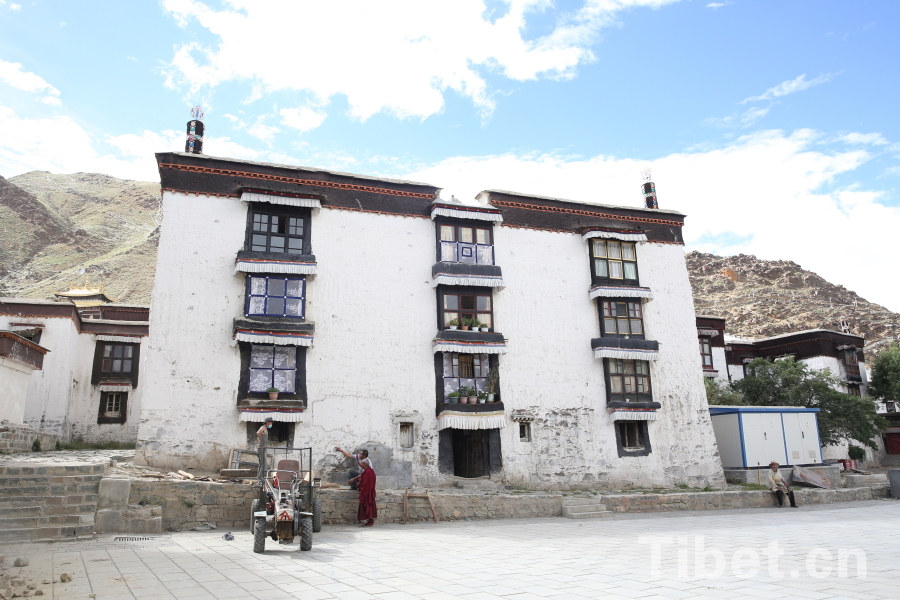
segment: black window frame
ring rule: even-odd
[[[518,423],[519,427],[519,442],[532,442],[532,429],[530,421],[521,421]]]
[[[844,365],[848,380],[859,382],[861,381],[861,373],[857,351],[856,349],[843,350],[842,361]]]
[[[99,383],[108,381],[121,382],[126,381],[131,383],[132,388],[137,388],[139,376],[140,358],[140,343],[133,343],[102,341],[97,341],[95,347],[95,352],[93,361],[91,381],[92,385],[98,385]],[[132,368],[130,373],[124,373],[106,372],[102,371],[103,350],[106,345],[117,346],[128,346],[132,347]]]
[[[588,240],[588,249],[590,268],[592,280],[592,285],[635,286],[639,286],[640,276],[637,255],[637,251],[638,243],[605,238],[592,238]],[[610,260],[616,261],[615,258],[598,258],[594,256],[595,242],[602,242],[607,244],[612,243],[623,245],[630,245],[634,251],[634,260],[627,260],[623,258],[617,261],[623,263],[623,278],[614,278],[609,276],[609,268],[608,264]],[[595,260],[605,260],[607,263],[607,275],[604,276],[597,273],[596,264]],[[633,263],[636,276],[632,279],[625,279],[625,262]],[[608,257],[608,250],[606,256]]]
[[[244,251],[257,252],[278,256],[295,255],[312,255],[311,238],[311,220],[312,212],[310,208],[254,202],[250,204],[247,214],[247,221],[244,247]],[[290,250],[287,246],[290,244],[286,241],[286,251],[270,250],[271,243],[267,239],[266,250],[253,250],[253,236],[260,233],[254,231],[255,215],[265,215],[269,217],[275,216],[287,219],[294,218],[303,218],[303,226],[302,241],[300,250]],[[300,237],[285,233],[286,240],[293,237]],[[272,232],[264,234],[271,239]]]
[[[616,440],[618,457],[635,457],[646,456],[652,453],[652,446],[650,440],[648,422],[644,420],[633,421],[627,420],[618,420],[613,422]],[[625,444],[629,440],[624,439],[623,429],[635,429],[642,445],[638,447],[633,447]]]
[[[256,319],[288,319],[301,321],[305,320],[306,289],[307,281],[305,275],[295,275],[272,273],[247,273],[245,286],[246,290],[245,296],[244,315],[249,318]],[[302,292],[301,301],[302,315],[298,317],[293,315],[259,314],[250,314],[250,305],[252,296],[260,296],[251,294],[253,278],[267,278],[266,288],[268,293],[268,279],[280,279],[298,281],[302,281]],[[287,293],[287,283],[285,286],[285,293]],[[267,294],[263,298],[269,298]],[[283,296],[285,299],[289,296]]]
[[[650,361],[632,359],[604,358],[604,370],[606,389],[607,403],[616,402],[642,403],[653,402],[653,384],[650,369]],[[650,392],[617,393],[613,393],[612,388],[612,378],[622,378],[622,388],[624,391],[625,385],[624,378],[630,375],[635,376],[635,388],[637,388],[637,377],[646,378]],[[623,369],[627,368],[626,362],[635,363],[635,373],[631,374],[618,372],[618,364],[611,361],[622,361],[623,365]],[[645,364],[647,370],[646,374],[637,372],[638,367],[637,363],[641,363]],[[616,366],[616,372],[612,371],[614,363]]]
[[[448,323],[450,319],[445,319],[445,312],[451,312],[457,314],[461,320],[463,312],[476,316],[479,314],[488,314],[490,317],[489,331],[497,331],[496,324],[494,320],[493,309],[494,305],[493,296],[493,288],[489,287],[448,286],[440,285],[437,289],[437,325],[438,331],[450,329]],[[477,308],[477,298],[475,302],[476,309],[466,310],[461,308],[462,300],[457,301],[460,307],[456,310],[449,309],[445,310],[444,305],[446,296],[465,296],[488,297],[490,300],[490,309],[486,311],[479,311]]]
[[[601,337],[609,338],[646,340],[646,333],[643,321],[643,302],[641,299],[629,298],[597,298],[597,304],[600,322]],[[640,321],[641,334],[635,334],[631,333],[625,334],[618,333],[618,327],[613,331],[608,331],[606,319],[617,319],[617,326],[619,320],[623,318],[628,320],[630,332],[632,325],[632,321]],[[628,316],[622,318],[618,314],[618,305],[625,304]],[[608,303],[610,306],[610,311],[617,314],[608,317],[606,313]],[[631,316],[635,307],[636,305],[639,316],[635,317]]]
[[[494,233],[493,223],[477,220],[469,220],[439,217],[435,219],[436,257],[436,262],[461,263],[466,262],[458,260],[458,254],[456,261],[448,261],[443,259],[442,252],[442,227],[454,227],[455,244],[468,242],[460,242],[460,229],[465,228],[477,230],[486,230],[490,238],[490,243],[486,244],[478,244],[476,240],[471,243],[474,245],[491,246],[491,263],[478,262],[476,252],[475,261],[468,264],[491,265],[496,265],[496,259]],[[477,240],[477,233],[473,231],[474,239]]]
[[[237,398],[239,405],[242,400],[268,399],[268,392],[250,392],[249,388],[251,347],[253,343],[240,341],[238,345],[240,357],[240,374],[238,384]],[[280,392],[277,400],[294,400],[301,401],[305,404],[307,400],[306,375],[306,346],[290,346],[296,350],[296,368],[295,393]],[[258,344],[268,346],[272,344]]]
[[[122,391],[101,391],[97,424],[124,424],[127,420],[128,392]],[[109,416],[107,410],[111,394],[119,395],[119,405],[120,407],[118,416]]]

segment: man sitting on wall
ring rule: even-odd
[[[774,461],[769,464],[771,469],[768,475],[769,488],[775,493],[777,498],[779,507],[784,507],[784,495],[786,492],[789,498],[791,507],[797,507],[795,499],[794,493],[790,486],[784,479],[779,469],[779,464]]]
[[[357,481],[359,475],[361,475],[364,470],[362,466],[362,461],[368,459],[369,451],[365,449],[361,449],[358,454],[352,454],[339,447],[335,447],[335,451],[339,452],[348,458],[351,458],[357,461],[357,468],[349,470],[350,479],[349,483],[352,489],[357,489],[356,481]],[[372,469],[371,461],[370,461],[369,465]]]

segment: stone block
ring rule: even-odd
[[[97,509],[118,508],[123,508],[128,506],[131,488],[131,480],[127,479],[104,478],[99,483],[99,487],[97,505]]]
[[[886,474],[872,474],[868,475],[860,474],[846,474],[844,477],[848,488],[849,487],[869,487],[877,485],[884,485],[888,483],[888,478]]]

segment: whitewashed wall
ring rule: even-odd
[[[509,352],[500,357],[501,393],[507,412],[524,407],[538,414],[532,443],[520,443],[515,422],[502,430],[503,479],[534,485],[661,485],[684,482],[694,485],[719,484],[722,479],[700,374],[694,312],[681,245],[644,244],[637,249],[642,284],[651,286],[658,299],[645,305],[647,334],[662,344],[661,359],[651,368],[656,397],[663,403],[660,421],[649,425],[653,452],[649,457],[618,458],[613,427],[606,412],[602,361],[594,359],[589,341],[600,334],[595,303],[588,299],[590,280],[587,247],[579,235],[495,228],[496,263],[502,267],[507,288],[494,293],[495,328],[508,338]],[[308,408],[295,432],[295,446],[313,446],[321,468],[336,464],[332,446],[356,447],[369,441],[393,447],[395,460],[411,461],[416,484],[432,485],[450,480],[437,469],[438,436],[435,409],[434,363],[431,342],[437,328],[436,298],[430,271],[434,261],[434,224],[428,219],[325,209],[313,213],[311,240],[319,274],[307,280],[307,316],[317,327],[306,361]],[[151,313],[149,344],[142,358],[141,385],[146,385],[137,460],[164,467],[221,468],[231,448],[247,446],[247,434],[236,407],[240,362],[237,348],[231,342],[233,319],[243,314],[245,275],[232,273],[236,253],[243,247],[247,206],[236,200],[164,192],[164,215]],[[399,420],[416,422],[415,447],[400,450],[396,430]]]
[[[717,371],[715,379],[723,383],[729,383],[728,368],[725,350],[723,347],[712,347],[713,368]],[[701,362],[701,369],[702,367],[702,360]]]
[[[0,356],[0,421],[8,421],[13,424],[22,424],[24,418],[26,393],[32,370],[32,366]]]

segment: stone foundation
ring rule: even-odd
[[[193,528],[209,523],[224,529],[234,529],[249,528],[250,520],[250,506],[253,499],[257,497],[257,491],[248,485],[229,483],[178,481],[144,481],[132,480],[128,504],[157,505],[162,507],[162,529],[170,531]]]
[[[0,454],[12,454],[32,451],[32,446],[36,438],[40,440],[42,451],[54,450],[57,440],[59,439],[57,435],[38,432],[26,426],[22,425],[4,424],[0,426]]]

